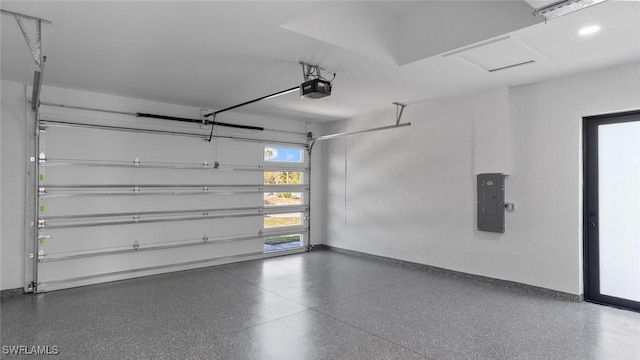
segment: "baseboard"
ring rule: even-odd
[[[0,293],[0,299],[4,300],[5,299],[11,298],[25,294],[24,289],[22,288],[17,288],[15,289],[11,289],[1,290]]]
[[[584,302],[584,295],[578,295],[526,284],[466,273],[423,264],[416,263],[392,258],[369,254],[357,251],[345,249],[327,245],[321,244],[319,245],[314,245],[314,249],[326,250],[349,255],[395,264],[421,270],[474,281],[528,293],[550,297],[561,300],[573,302]]]

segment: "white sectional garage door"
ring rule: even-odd
[[[34,220],[37,224],[36,283],[36,293],[152,274],[305,251],[308,239],[309,189],[308,159],[304,133],[246,130],[215,126],[211,143],[204,140],[210,135],[211,125],[185,123],[123,115],[41,106],[39,117],[37,191]],[[283,158],[277,155],[278,151],[294,154]]]

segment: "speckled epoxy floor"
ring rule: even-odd
[[[587,303],[573,303],[364,258],[327,251],[314,251],[310,253],[215,267],[35,295],[27,295],[3,299],[0,307],[1,345],[56,346],[62,359],[368,359],[640,359],[640,314]],[[29,355],[22,358],[35,359],[41,356]],[[1,354],[1,358],[21,358]]]

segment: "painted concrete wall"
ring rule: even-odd
[[[0,290],[24,287],[26,257],[25,252],[25,170],[28,163],[28,157],[34,154],[27,154],[26,145],[27,126],[25,125],[27,116],[33,116],[31,111],[26,111],[25,85],[20,83],[2,80],[1,137],[1,206],[0,243],[1,263]],[[200,118],[200,109],[191,107],[75,90],[49,87],[43,87],[42,101],[71,105],[128,112],[146,112],[192,118]],[[300,132],[313,131],[314,127],[299,121],[276,119],[260,116],[230,112],[218,117],[219,121],[259,126],[273,129]],[[276,132],[264,132],[263,138],[273,140],[291,140],[291,134],[283,134]],[[321,227],[315,226],[312,239],[321,238]],[[314,163],[321,161],[321,152],[315,156]],[[304,142],[305,136],[300,134],[300,141]],[[313,179],[319,179],[316,172]],[[316,204],[313,209],[319,209]]]
[[[326,143],[324,170],[327,174],[325,199],[326,241],[327,245],[490,277],[519,282],[574,294],[582,294],[581,197],[582,172],[582,117],[591,115],[640,108],[640,63],[522,86],[409,106],[402,122],[413,122],[411,127],[353,136]],[[516,211],[506,213],[506,233],[500,234],[476,231],[476,173],[501,172],[509,174],[506,180],[507,201],[516,203]],[[395,109],[326,125],[323,133],[358,130],[393,123]]]

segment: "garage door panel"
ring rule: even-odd
[[[252,185],[259,184],[263,181],[262,174],[257,168],[253,171],[242,170],[238,171],[228,170],[197,170],[175,169],[141,168],[133,168],[86,166],[42,166],[42,177],[45,185],[88,185],[92,184],[99,185],[143,185],[147,184],[170,185]]]
[[[179,211],[203,209],[225,209],[255,207],[262,199],[262,192],[243,194],[203,194],[191,195],[143,195],[133,195],[133,189],[131,195],[115,196],[84,196],[41,198],[40,203],[40,216],[67,216],[124,212]]]
[[[165,244],[182,243],[203,241],[205,237],[212,242],[222,239],[251,236],[257,236],[261,230],[262,222],[262,216],[247,218],[232,218],[209,220],[201,220],[136,224],[106,226],[102,228],[96,227],[75,227],[51,229],[47,228],[40,229],[44,239],[38,247],[48,256],[57,256],[57,254],[79,252],[98,252],[110,249],[133,248],[137,242],[140,247],[151,246],[157,246]]]
[[[201,138],[196,138],[166,135],[104,131],[99,129],[73,128],[60,128],[52,127],[43,132],[41,144],[46,144],[46,157],[54,159],[72,159],[92,161],[133,161],[136,157],[143,163],[187,163],[202,164],[205,160],[212,164],[217,155],[218,160],[236,164],[255,164],[259,161],[261,154],[261,147],[259,143],[250,143],[226,139],[215,139],[210,143]]]
[[[37,170],[36,208],[38,223],[36,246],[38,292],[160,272],[201,266],[206,263],[254,258],[264,252],[266,237],[306,232],[307,221],[289,228],[265,228],[265,214],[282,217],[270,221],[276,224],[288,224],[287,212],[307,213],[308,190],[304,184],[283,186],[275,190],[265,183],[264,171],[300,171],[306,182],[307,162],[292,164],[265,163],[264,158],[265,144],[269,144],[267,132],[216,128],[212,142],[204,141],[203,137],[158,134],[151,120],[132,117],[127,122],[122,115],[110,122],[107,115],[89,119],[86,110],[81,116],[65,116],[59,112],[53,117],[40,115],[41,132],[38,137],[39,160]],[[265,194],[282,194],[284,207],[265,206]],[[173,126],[174,131],[203,133],[195,124],[186,124],[183,129]],[[168,129],[171,122],[158,122],[158,129]],[[278,134],[273,138],[288,140],[286,135]],[[117,131],[106,127],[115,125],[123,127]],[[303,200],[293,201],[290,192]],[[294,134],[289,141],[299,141]],[[132,131],[121,131],[128,126]],[[289,248],[285,251],[302,250]]]
[[[255,165],[261,163],[263,156],[263,144],[252,142],[242,142],[224,139],[219,139],[216,149],[214,145],[214,153],[217,153],[218,159],[221,163],[225,163],[237,165]]]
[[[141,251],[95,257],[78,258],[73,260],[40,262],[41,270],[38,280],[44,283],[53,281],[68,280],[80,277],[93,276],[137,269],[213,259],[235,256],[239,254],[254,254],[262,251],[262,243],[260,239],[249,240],[215,244],[211,244],[163,250]]]

